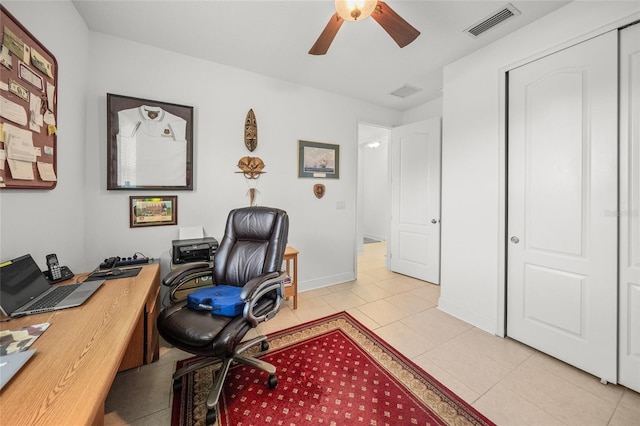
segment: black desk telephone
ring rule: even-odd
[[[67,266],[60,266],[56,254],[50,254],[46,256],[46,259],[48,270],[44,272],[44,274],[48,281],[53,284],[73,277],[74,275]]]

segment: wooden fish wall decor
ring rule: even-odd
[[[250,152],[252,152],[256,149],[258,142],[257,121],[254,113],[252,109],[250,109],[246,116],[245,123],[244,133],[245,137],[245,145]]]

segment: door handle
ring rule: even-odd
[[[435,224],[439,222],[439,220],[434,218],[431,220],[432,225],[433,224]]]
[[[516,236],[512,236],[510,240],[511,240],[512,243],[517,244],[519,243],[519,238]]]

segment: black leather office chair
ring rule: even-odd
[[[160,312],[157,322],[159,333],[167,342],[182,350],[205,357],[201,362],[175,372],[173,376],[175,391],[180,388],[183,375],[213,363],[222,362],[220,370],[216,372],[213,385],[207,400],[207,424],[215,422],[218,402],[226,376],[232,362],[244,363],[269,373],[268,384],[269,388],[277,387],[276,367],[256,358],[241,355],[245,351],[260,342],[262,352],[269,348],[264,335],[245,342],[241,342],[247,332],[262,322],[271,319],[279,311],[284,295],[283,281],[286,274],[281,271],[288,234],[288,217],[286,212],[275,208],[259,207],[250,207],[232,210],[228,217],[224,236],[214,256],[213,268],[204,262],[188,264],[171,272],[163,280],[164,285],[174,285],[207,275],[212,275],[215,284],[223,284],[242,287],[241,297],[245,304],[243,313],[235,317],[213,315],[208,311],[198,311],[187,308],[186,300],[175,302]]]

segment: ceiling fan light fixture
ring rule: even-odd
[[[341,18],[347,21],[357,21],[362,20],[370,16],[375,9],[378,0],[335,0],[335,5],[336,11]]]
[[[310,50],[308,54],[317,55],[322,55],[326,54],[332,42],[341,26],[345,20],[351,21],[362,20],[370,16],[377,22],[398,45],[402,48],[413,42],[421,33],[395,12],[383,0],[335,0],[335,5],[336,11],[332,16],[322,32]]]

